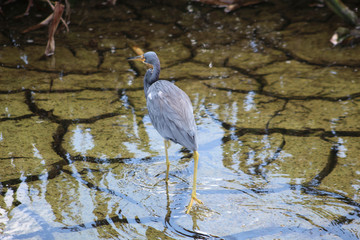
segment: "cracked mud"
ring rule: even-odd
[[[193,2],[181,1],[159,5],[136,1],[123,1],[114,7],[74,6],[69,34],[57,33],[55,55],[48,59],[41,59],[46,43],[46,28],[24,35],[18,34],[20,28],[37,20],[31,14],[22,20],[2,19],[3,28],[0,34],[0,233],[8,239],[211,239],[356,239],[360,238],[360,144],[360,107],[359,47],[332,48],[328,40],[333,32],[342,22],[329,9],[309,7],[305,2],[293,6],[289,3],[274,1],[240,9],[228,14],[219,9]],[[142,82],[145,66],[125,61],[134,54],[129,47],[129,40],[143,49],[157,51],[162,67],[160,78],[172,81],[188,94],[193,103],[199,138],[198,195],[205,205],[196,205],[188,216],[184,212],[191,193],[193,164],[192,154],[173,143],[169,153],[171,162],[169,184],[165,183],[165,161],[163,141],[151,124],[147,113]]]

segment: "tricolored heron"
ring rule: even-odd
[[[144,79],[144,89],[149,116],[154,127],[164,139],[167,170],[166,175],[166,181],[168,181],[168,176],[170,164],[167,150],[170,145],[170,141],[180,144],[194,153],[194,172],[193,185],[190,203],[189,204],[186,213],[189,213],[194,201],[202,203],[196,196],[196,188],[197,170],[199,155],[197,151],[198,146],[197,141],[197,133],[196,126],[193,114],[193,108],[190,100],[187,94],[182,90],[172,83],[166,80],[159,80],[160,68],[160,60],[155,52],[150,51],[142,55],[130,58],[127,60],[132,60],[141,61],[150,67],[146,72]]]

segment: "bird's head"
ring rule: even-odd
[[[154,65],[159,65],[159,60],[156,53],[152,51],[148,51],[150,52],[147,52],[142,55],[141,55],[134,57],[128,58],[128,60],[135,61],[140,61],[144,63],[148,66],[152,68],[153,68]]]

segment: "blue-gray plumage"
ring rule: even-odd
[[[149,115],[152,123],[161,136],[167,140],[170,140],[183,146],[192,151],[197,151],[197,141],[196,126],[193,114],[193,109],[189,97],[178,87],[166,80],[160,80],[152,84],[148,89],[146,97]]]
[[[154,127],[165,140],[165,148],[167,168],[166,180],[168,179],[169,163],[167,151],[168,140],[170,140],[181,145],[194,152],[194,176],[193,189],[190,202],[187,209],[187,213],[189,212],[194,200],[201,204],[201,201],[196,198],[196,181],[198,158],[197,147],[198,149],[196,125],[193,114],[193,108],[190,100],[187,94],[182,90],[172,83],[166,80],[159,80],[160,68],[160,62],[155,52],[148,52],[142,55],[128,59],[131,60],[139,60],[150,66],[145,75],[144,80],[144,89],[149,116]]]

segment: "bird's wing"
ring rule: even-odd
[[[147,107],[152,123],[159,133],[164,137],[182,145],[191,150],[197,150],[196,126],[193,114],[193,110],[191,102],[188,96],[179,88],[173,84],[167,81],[160,80],[151,85],[147,93]]]

